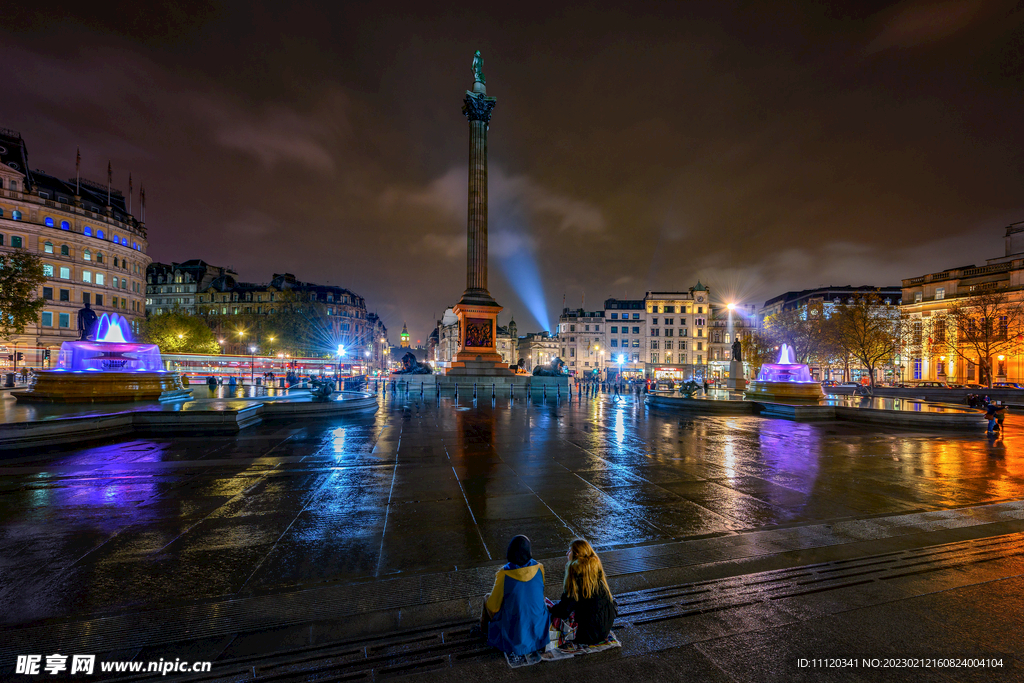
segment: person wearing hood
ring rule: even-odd
[[[508,547],[506,558],[508,563],[497,572],[493,589],[485,598],[480,625],[480,634],[489,645],[509,654],[524,655],[544,649],[549,640],[549,616],[544,597],[544,566],[532,558],[531,544],[529,538],[520,535],[513,538]]]

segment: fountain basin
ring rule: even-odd
[[[800,402],[817,403],[824,398],[824,394],[819,384],[813,381],[809,382],[779,381],[757,379],[748,383],[745,393],[746,397],[755,400],[759,399],[786,402]]]
[[[148,401],[164,401],[183,400],[191,398],[191,392],[184,386],[180,373],[160,371],[136,371],[120,372],[83,370],[75,371],[57,369],[37,372],[33,383],[27,390],[12,392],[17,401],[35,402],[72,403]]]

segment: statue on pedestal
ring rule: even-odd
[[[561,359],[556,357],[547,365],[539,365],[534,368],[533,375],[536,376],[558,376],[562,375],[565,364]]]
[[[732,345],[732,360],[737,361],[742,361],[742,347],[740,339],[737,337]]]
[[[476,50],[472,67],[474,75],[474,82],[478,83],[487,84],[483,73],[483,60],[480,51]]]
[[[78,311],[77,318],[77,328],[80,334],[80,341],[84,341],[94,335],[96,325],[97,317],[96,313],[92,310],[89,302],[86,302],[83,308]]]
[[[402,359],[402,369],[393,372],[392,374],[405,374],[420,375],[433,374],[433,370],[428,365],[418,362],[416,358],[411,352],[407,352]]]

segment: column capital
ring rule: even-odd
[[[492,111],[496,104],[496,98],[492,97],[488,97],[484,94],[467,91],[462,111],[469,121],[482,121],[489,124],[492,113]]]

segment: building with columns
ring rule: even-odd
[[[1004,234],[1004,255],[986,260],[984,265],[961,266],[902,280],[902,312],[907,322],[899,367],[900,381],[911,383],[930,380],[957,383],[1024,382],[1024,322],[1021,308],[1024,304],[1024,221],[1006,226]],[[990,358],[982,359],[977,348],[958,335],[955,322],[948,317],[952,305],[970,306],[972,298],[993,294],[1005,303],[994,306],[987,322],[990,333],[974,332],[974,339],[988,339],[987,347],[993,352]],[[990,368],[991,377],[986,377],[985,368]],[[987,323],[979,321],[979,328]],[[982,311],[976,317],[980,320]]]
[[[47,279],[37,293],[47,302],[36,324],[28,327],[23,334],[1,342],[7,349],[7,353],[0,352],[0,366],[10,370],[15,363],[19,367],[45,367],[45,354],[49,351],[49,364],[55,363],[61,342],[78,339],[77,312],[88,302],[98,315],[116,313],[126,318],[134,330],[145,313],[145,273],[150,262],[145,222],[133,216],[130,197],[126,200],[121,191],[107,185],[79,178],[62,179],[40,170],[30,170],[26,143],[19,132],[0,128],[0,253],[24,250],[39,256],[43,263]]]

